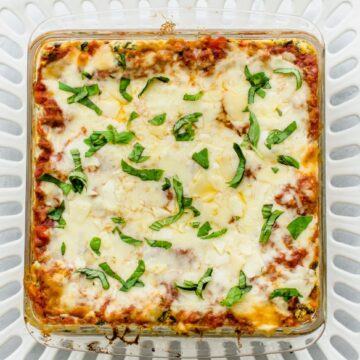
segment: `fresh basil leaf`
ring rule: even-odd
[[[222,229],[218,231],[213,232],[205,236],[201,237],[201,239],[206,240],[215,238],[219,237],[223,235],[227,232],[227,229],[225,228],[223,229]]]
[[[154,117],[150,120],[148,122],[153,125],[156,126],[160,126],[160,125],[164,124],[164,123],[166,119],[166,113],[161,113],[163,114],[160,114]]]
[[[47,214],[49,218],[57,222],[59,224],[55,227],[60,228],[65,228],[66,222],[63,218],[62,215],[65,209],[65,205],[64,201],[62,201],[59,207],[50,209],[49,210]]]
[[[121,52],[117,54],[117,65],[121,67],[122,67],[123,70],[125,70],[127,66],[126,61],[126,57],[125,53]]]
[[[281,117],[283,114],[284,113],[280,110],[282,109],[277,108],[275,109],[279,116]]]
[[[203,294],[202,294],[207,285],[211,280],[212,272],[213,272],[213,268],[208,268],[201,278],[199,280],[197,284],[197,289],[196,287],[195,293],[199,298],[203,299]]]
[[[192,159],[205,169],[208,169],[209,167],[208,149],[206,148],[205,148],[198,152],[196,152],[192,155]]]
[[[252,111],[248,112],[250,113],[249,117],[250,125],[248,133],[248,138],[250,143],[256,148],[260,137],[260,127],[258,123],[257,119],[255,115]]]
[[[279,168],[275,167],[273,167],[271,168],[274,174],[276,174],[279,170]]]
[[[137,169],[128,164],[123,160],[121,160],[121,166],[122,170],[130,175],[137,177],[138,177],[143,181],[159,181],[161,178],[164,172],[164,170],[158,169]]]
[[[121,217],[112,217],[111,219],[113,223],[118,224],[124,225],[127,222]]]
[[[66,246],[65,242],[62,242],[61,247],[61,255],[64,256],[66,251]]]
[[[164,182],[162,186],[162,190],[165,191],[169,189],[170,189],[171,185],[170,179],[166,177],[164,178]]]
[[[83,189],[87,187],[87,183],[88,179],[87,175],[83,172],[83,170],[81,162],[80,151],[77,149],[72,149],[70,152],[72,156],[74,164],[74,170],[70,172],[69,176],[69,180],[72,186],[73,191],[76,193],[82,193]]]
[[[272,293],[270,295],[270,299],[273,299],[277,297],[282,297],[286,301],[290,300],[293,297],[302,297],[302,296],[296,288],[279,288],[272,291]]]
[[[101,243],[101,239],[98,237],[93,237],[90,242],[90,247],[95,254],[99,256],[101,255],[100,251]]]
[[[201,226],[198,231],[197,234],[198,237],[202,237],[208,235],[209,233],[212,229],[212,228],[209,222],[208,221],[206,222],[202,225]]]
[[[49,174],[45,173],[46,174],[43,174],[39,177],[36,179],[38,180],[46,182],[49,182],[54,184],[60,188],[64,194],[65,195],[66,195],[70,192],[72,188],[71,184],[65,183],[60,180]]]
[[[134,120],[139,117],[139,115],[136,111],[132,111],[129,116],[128,123],[129,124]]]
[[[179,210],[184,209],[184,202],[183,204],[184,199],[183,192],[183,188],[182,184],[176,175],[173,178],[173,186]],[[191,205],[190,203],[189,205]]]
[[[240,271],[238,286],[235,286],[230,289],[225,299],[224,299],[219,303],[222,305],[228,307],[230,307],[242,299],[245,294],[249,292],[252,288],[252,286],[246,284],[246,276],[244,272]]]
[[[149,159],[151,157],[149,156],[142,156],[142,154],[145,149],[140,143],[136,143],[133,148],[131,153],[129,154],[128,159],[136,163],[141,163]]]
[[[156,221],[150,225],[150,229],[151,229],[155,231],[159,231],[164,227],[168,226],[174,223],[179,220],[182,216],[184,212],[183,209],[176,214],[157,221]]]
[[[89,99],[88,98],[84,98],[84,99],[79,100],[79,103],[89,108],[94,111],[97,115],[101,115],[102,114],[102,110],[94,103]]]
[[[130,102],[134,99],[133,98],[127,91],[127,88],[130,84],[131,80],[129,78],[123,77],[120,79],[119,90],[119,91],[121,95],[126,101]]]
[[[192,222],[191,225],[193,228],[199,228],[200,224],[200,222]]]
[[[246,79],[250,84],[251,85],[248,92],[248,103],[250,104],[254,103],[255,98],[255,94],[263,98],[265,97],[266,93],[263,89],[270,89],[271,87],[269,81],[270,80],[266,75],[264,72],[260,72],[253,74],[251,74],[251,73],[247,65],[246,64],[244,71]]]
[[[115,232],[117,232],[121,240],[126,243],[130,245],[137,246],[139,246],[143,244],[143,241],[135,239],[122,233],[120,229],[116,226],[113,230],[112,232],[115,234]]]
[[[72,96],[67,99],[67,103],[70,104],[77,102],[78,102],[83,99],[87,97],[89,94],[86,86],[82,86],[84,87],[81,87],[79,92],[76,94]]]
[[[248,105],[241,111],[245,113],[247,112],[250,112]]]
[[[127,49],[134,50],[136,49],[136,45],[131,43],[129,40],[128,43],[127,41],[123,47],[123,49]]]
[[[191,282],[193,281],[186,280],[181,284],[175,283],[175,286],[183,290],[190,291],[195,291],[197,288],[197,283]]]
[[[273,225],[274,225],[278,217],[283,214],[283,211],[277,210],[276,210],[271,213],[271,214],[265,221],[262,227],[259,239],[259,242],[262,244],[266,244],[268,240],[270,237]]]
[[[152,83],[157,80],[164,83],[168,83],[170,80],[169,78],[162,76],[156,76],[147,80],[147,81],[144,87],[138,95],[139,99],[140,98]]]
[[[122,288],[120,290],[125,292],[129,291],[132,287],[137,286],[144,286],[143,282],[139,280],[142,275],[144,274],[145,270],[145,264],[143,260],[139,260],[138,263],[137,267],[133,273],[126,281]]]
[[[264,206],[263,204],[262,211],[262,215],[263,219],[268,219],[270,216],[272,212],[272,210],[273,204],[265,204]]]
[[[233,148],[239,158],[239,164],[236,171],[235,175],[232,180],[228,182],[229,186],[236,189],[241,182],[244,176],[245,170],[246,160],[240,147],[238,144],[234,143]]]
[[[102,285],[103,289],[107,290],[110,286],[106,276],[104,272],[98,270],[87,268],[80,268],[75,271],[77,273],[83,274],[87,277],[85,278],[90,280],[95,279],[99,279]]]
[[[198,93],[194,94],[184,94],[183,99],[185,101],[197,101],[201,99],[204,93],[203,91],[199,91]]]
[[[125,285],[125,281],[116,273],[114,272],[108,264],[109,263],[104,262],[102,263],[100,263],[99,266],[105,273],[107,275],[115,279],[120,282],[123,286]]]
[[[298,90],[301,88],[302,84],[302,77],[300,71],[294,68],[279,68],[274,70],[274,73],[288,75],[286,74],[292,75],[295,77],[296,81],[296,90]]]
[[[292,237],[292,238],[296,240],[300,235],[308,226],[311,222],[313,218],[312,216],[300,216],[298,217],[288,224],[287,228],[290,233]]]
[[[277,158],[278,163],[285,165],[294,167],[298,169],[300,168],[300,164],[297,160],[290,156],[286,155],[279,155]]]
[[[82,42],[80,46],[80,50],[83,51],[87,51],[88,47],[88,41],[84,41],[86,42]]]
[[[196,217],[200,216],[201,214],[199,210],[193,206],[188,206],[185,208],[187,208],[193,212],[193,216]]]
[[[172,247],[172,243],[168,241],[162,240],[153,240],[145,238],[145,239],[147,243],[150,247],[157,247],[166,249],[170,249]]]
[[[92,79],[93,76],[89,73],[85,71],[81,71],[81,78],[83,79],[87,78],[88,79]]]
[[[276,129],[271,131],[267,137],[265,145],[270,149],[271,149],[272,145],[279,144],[283,142],[286,139],[297,129],[297,125],[296,121],[292,121],[284,130],[280,130]]]
[[[175,137],[176,141],[189,141],[193,140],[195,136],[195,132],[193,128],[193,124],[198,121],[199,117],[203,114],[199,112],[195,112],[184,116],[177,120],[173,128],[173,133]]]

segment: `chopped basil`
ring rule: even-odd
[[[69,104],[77,102],[95,111],[97,115],[102,115],[102,110],[88,98],[92,96],[100,94],[100,90],[97,84],[87,85],[82,86],[84,87],[75,87],[75,88],[61,82],[59,82],[58,85],[59,89],[65,91],[75,94],[71,96],[66,100]]]
[[[164,178],[164,182],[162,186],[162,190],[165,191],[169,189],[170,189],[171,185],[170,179],[166,177]]]
[[[153,240],[145,238],[145,239],[147,243],[150,247],[157,247],[166,249],[170,249],[172,247],[172,243],[168,241],[162,240]]]
[[[234,142],[233,147],[233,148],[239,158],[239,164],[236,171],[235,175],[232,180],[228,182],[229,186],[236,189],[241,182],[244,176],[245,170],[246,160],[239,145],[235,143]]]
[[[104,272],[98,270],[87,268],[80,268],[75,271],[77,273],[83,274],[87,277],[85,278],[90,280],[95,279],[99,279],[102,285],[103,289],[109,289],[110,286],[106,276]]]
[[[87,51],[88,47],[88,41],[84,41],[86,42],[81,43],[80,48],[81,51]]]
[[[250,111],[248,105],[241,111],[245,113],[245,112],[249,112]]]
[[[252,75],[249,69],[246,65],[244,71],[246,79],[250,84],[251,85],[248,92],[248,103],[250,104],[254,103],[256,93],[260,97],[264,98],[266,94],[264,90],[265,89],[270,89],[271,87],[269,81],[270,80],[266,75],[264,72],[260,72],[253,74]]]
[[[119,236],[122,241],[130,245],[137,246],[139,246],[143,244],[143,241],[135,239],[122,233],[120,229],[116,226],[113,230],[112,232],[115,234],[115,232],[118,233]]]
[[[136,111],[132,111],[129,116],[128,123],[129,124],[134,120],[139,117],[139,115]]]
[[[117,274],[114,272],[108,264],[109,263],[104,262],[102,263],[100,263],[99,266],[105,273],[106,274],[111,277],[115,279],[120,282],[123,286],[125,285],[125,281]]]
[[[57,222],[57,228],[65,228],[66,222],[63,218],[62,215],[65,209],[65,205],[64,201],[62,201],[59,207],[49,209],[47,214],[49,218]]]
[[[300,71],[294,68],[279,68],[274,70],[274,73],[281,74],[289,74],[295,76],[296,82],[296,90],[298,90],[301,88],[302,84],[302,77]]]
[[[74,170],[70,172],[69,176],[69,180],[72,186],[73,191],[76,193],[82,193],[83,189],[87,187],[87,183],[88,179],[87,175],[84,172],[82,167],[80,155],[80,151],[77,149],[72,149],[71,152],[74,164]]]
[[[132,287],[137,286],[144,286],[143,282],[139,280],[142,275],[144,274],[145,270],[145,264],[143,260],[139,260],[138,263],[137,267],[130,277],[126,280],[124,285],[123,286],[120,290],[125,292],[129,291]]]
[[[122,96],[126,101],[131,102],[133,98],[128,92],[127,94],[127,88],[129,85],[131,80],[128,78],[123,77],[120,79],[119,90],[119,91]]]
[[[281,297],[284,298],[285,301],[289,301],[292,297],[302,297],[302,296],[296,288],[279,288],[272,291],[272,293],[270,295],[270,299],[273,299],[277,297]]]
[[[195,293],[199,298],[203,299],[203,292],[205,289],[207,285],[211,280],[213,269],[214,268],[208,268],[204,274],[202,276],[197,283],[192,282],[192,281],[187,280],[186,279],[182,285],[176,283],[175,286],[183,290],[191,291],[195,291]]]
[[[135,136],[133,132],[126,131],[124,132],[118,132],[113,126],[109,125],[105,131],[94,131],[89,137],[84,140],[84,143],[88,145],[89,147],[88,151],[85,153],[85,157],[90,157],[93,155],[104,146],[108,143],[113,144],[128,144]]]
[[[65,195],[67,195],[71,190],[73,185],[63,182],[60,180],[49,174],[45,173],[46,174],[42,174],[37,180],[43,181],[45,182],[49,182],[54,184],[60,188],[64,194]]]
[[[260,128],[259,124],[255,115],[252,111],[249,111],[249,117],[250,125],[249,130],[247,135],[248,137],[248,139],[251,145],[256,148],[260,137]]]
[[[128,43],[127,41],[123,47],[123,49],[127,49],[134,50],[136,49],[136,45],[131,43],[129,40]]]
[[[279,170],[279,168],[275,167],[272,167],[271,169],[275,175]]]
[[[279,216],[283,214],[283,211],[277,210],[276,210],[272,212],[272,205],[270,204],[265,204],[262,209],[262,214],[265,221],[262,227],[259,239],[260,244],[266,244],[269,239],[271,234],[272,228]]]
[[[143,94],[154,81],[157,80],[164,83],[168,83],[170,80],[169,78],[162,76],[156,76],[147,80],[147,81],[144,87],[138,95],[139,99]]]
[[[193,206],[190,205],[185,207],[189,209],[193,212],[193,216],[196,217],[200,216],[201,214],[199,210]]]
[[[174,223],[180,219],[184,212],[183,210],[180,210],[178,213],[172,216],[167,217],[163,219],[156,221],[150,225],[150,228],[155,231],[159,231],[164,227],[165,227]]]
[[[142,154],[145,149],[140,143],[136,143],[133,148],[131,153],[129,154],[128,159],[136,163],[141,163],[149,159],[151,157],[149,156],[142,156]]]
[[[98,237],[93,237],[90,242],[90,248],[91,248],[93,252],[99,256],[101,255],[100,251],[101,243],[101,239]]]
[[[300,164],[297,160],[290,156],[286,155],[280,155],[277,157],[277,161],[281,164],[294,167],[298,169],[300,168]]]
[[[62,242],[61,247],[61,255],[64,256],[66,251],[66,246],[65,242]]]
[[[227,294],[226,298],[221,301],[220,304],[227,307],[231,307],[232,306],[243,298],[244,295],[249,292],[252,288],[252,286],[246,284],[246,276],[244,272],[240,271],[239,281],[237,286],[232,287]]]
[[[280,130],[276,129],[271,131],[268,136],[267,136],[265,145],[270,149],[271,149],[272,145],[279,144],[283,142],[286,139],[297,129],[297,125],[296,121],[292,121],[284,130]]]
[[[209,232],[213,229],[212,228],[209,222],[205,222],[199,229],[197,233],[197,236],[205,240],[219,237],[223,235],[227,232],[227,229],[225,228],[211,233]]]
[[[183,99],[183,100],[188,101],[196,101],[201,99],[204,93],[203,91],[199,91],[198,93],[194,94],[184,94]]]
[[[89,73],[85,71],[81,71],[81,78],[83,79],[87,78],[88,79],[92,79],[93,76]]]
[[[121,160],[121,166],[122,170],[130,175],[137,177],[138,177],[143,181],[159,181],[161,178],[164,172],[164,170],[158,169],[137,169],[128,164],[123,160]]]
[[[276,108],[275,110],[278,114],[280,117],[284,114],[283,113],[279,108]]]
[[[192,222],[191,225],[193,228],[199,228],[200,224],[200,222]]]
[[[192,155],[192,159],[205,169],[208,169],[209,167],[208,149],[206,148],[205,148],[198,152],[196,152]]]
[[[199,112],[195,112],[184,116],[177,120],[173,128],[173,133],[175,137],[176,141],[189,141],[193,140],[195,136],[195,132],[193,128],[193,124],[198,121],[199,117],[203,114]]]
[[[124,225],[127,222],[121,217],[112,217],[111,219],[113,223],[118,224]]]
[[[166,113],[161,113],[163,114],[160,114],[154,117],[150,120],[148,122],[153,125],[156,126],[160,126],[160,125],[164,124],[164,123],[166,119]]]
[[[307,227],[311,222],[313,218],[312,216],[300,216],[298,217],[288,224],[287,228],[290,233],[292,237],[292,238],[296,240],[300,235]]]
[[[121,52],[117,54],[117,65],[123,68],[123,70],[125,70],[127,65],[126,62],[126,58],[125,53]]]

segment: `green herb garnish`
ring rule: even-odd
[[[271,149],[272,145],[279,144],[281,143],[289,137],[297,128],[297,126],[296,121],[294,121],[288,125],[284,130],[280,130],[276,129],[271,131],[268,136],[267,136],[265,145],[270,149]]]
[[[294,167],[298,169],[300,168],[300,164],[297,160],[290,156],[286,155],[279,155],[277,158],[278,163],[285,165]]]
[[[288,224],[287,228],[290,233],[292,237],[292,238],[296,240],[300,235],[308,226],[311,222],[313,218],[312,216],[300,216],[298,217]]]
[[[219,303],[222,305],[228,307],[230,307],[242,299],[245,294],[249,292],[252,288],[252,286],[246,284],[246,276],[244,272],[240,271],[239,281],[237,286],[232,287],[229,291],[225,299],[224,299]]]
[[[120,229],[116,226],[113,230],[112,232],[113,234],[118,233],[119,236],[122,241],[130,245],[137,246],[139,246],[143,244],[143,241],[135,239],[122,233]]]
[[[192,155],[192,159],[205,169],[208,169],[209,167],[208,149],[206,148],[205,148],[198,152],[196,152]]]
[[[101,243],[101,239],[98,237],[93,237],[90,242],[90,247],[95,254],[99,256],[101,255],[100,251]]]
[[[121,217],[112,217],[111,219],[113,223],[118,224],[124,225],[127,222]]]
[[[233,148],[239,158],[239,164],[236,171],[235,175],[232,180],[228,182],[229,186],[236,189],[241,182],[244,176],[245,170],[246,160],[240,147],[238,144],[234,143]]]
[[[193,228],[199,228],[200,224],[200,222],[192,222],[191,225]]]
[[[255,115],[252,111],[249,111],[249,117],[250,125],[249,130],[247,136],[250,143],[253,147],[257,148],[257,146],[260,136],[260,128],[259,124]]]
[[[129,116],[128,123],[128,125],[134,120],[140,116],[136,111],[132,111]]]
[[[302,77],[300,71],[294,68],[279,68],[274,70],[274,73],[287,75],[287,74],[295,76],[296,82],[296,90],[298,90],[301,88],[302,84]]]
[[[98,270],[87,268],[80,268],[75,271],[77,273],[83,274],[87,277],[85,278],[90,280],[95,279],[99,279],[102,285],[103,289],[107,290],[110,286],[106,276],[104,272]]]
[[[62,242],[61,247],[61,255],[64,256],[66,251],[66,246],[65,242]]]
[[[69,176],[69,180],[72,186],[73,191],[76,193],[82,193],[83,189],[87,187],[87,183],[88,179],[87,175],[84,173],[81,162],[80,151],[77,149],[72,149],[70,153],[73,159],[74,165],[74,170],[70,172]]]
[[[39,177],[36,179],[38,180],[55,184],[57,186],[63,191],[64,195],[66,195],[71,191],[72,187],[72,185],[68,183],[63,182],[60,180],[49,174],[45,173],[46,174],[43,174]]]
[[[125,70],[127,66],[126,61],[126,57],[125,53],[121,52],[119,53],[117,53],[117,65],[121,67],[124,71]]]
[[[253,74],[252,75],[249,69],[246,65],[244,71],[246,79],[250,84],[251,85],[248,92],[248,103],[250,104],[254,103],[255,98],[255,94],[256,94],[262,98],[266,97],[266,93],[264,89],[270,89],[271,87],[269,81],[270,80],[266,75],[264,72],[260,72]]]
[[[196,283],[192,281],[186,280],[181,284],[176,283],[175,286],[183,290],[190,291],[195,291],[195,293],[199,298],[203,299],[203,292],[205,289],[207,285],[211,280],[213,269],[214,268],[208,268],[204,274],[202,276],[197,283]]]
[[[198,93],[194,94],[184,94],[183,99],[185,101],[197,101],[201,99],[204,93],[203,91],[199,91]]]
[[[159,181],[161,178],[164,172],[164,170],[158,169],[137,169],[128,164],[123,160],[121,160],[121,166],[122,170],[130,175],[137,177],[138,177],[143,181]]]
[[[259,239],[260,244],[266,244],[269,239],[271,234],[272,228],[279,216],[283,214],[283,211],[278,210],[272,211],[272,204],[265,204],[262,209],[262,214],[265,221],[262,227]]]
[[[170,80],[169,78],[162,76],[156,76],[147,80],[147,81],[144,87],[138,95],[139,99],[143,94],[154,81],[157,80],[164,83],[168,83]]]
[[[65,228],[66,222],[63,218],[62,215],[65,209],[65,205],[64,201],[62,201],[59,207],[49,209],[47,214],[49,218],[57,222],[57,228]]]
[[[164,124],[164,123],[166,119],[166,113],[161,113],[163,114],[160,114],[154,117],[150,120],[148,122],[153,125],[156,126],[160,126],[160,125]]]
[[[168,241],[162,240],[153,240],[145,238],[145,239],[147,243],[150,247],[157,247],[166,249],[170,249],[172,247],[172,243]]]
[[[271,169],[275,175],[279,170],[279,168],[275,167],[272,167]]]
[[[164,178],[164,182],[162,186],[162,190],[165,191],[169,189],[170,189],[171,185],[170,179],[166,177]]]
[[[212,228],[209,222],[207,221],[200,227],[197,233],[197,236],[205,240],[219,237],[223,235],[227,232],[227,229],[225,228],[211,233],[209,232],[213,229]]]
[[[184,116],[177,120],[173,128],[173,133],[175,137],[176,141],[190,141],[194,139],[195,135],[195,131],[193,128],[193,124],[197,122],[200,116],[203,114],[199,112],[195,112]]]
[[[82,42],[80,46],[80,50],[83,51],[87,51],[88,47],[88,41],[84,41],[86,42]]]
[[[277,297],[281,297],[284,298],[285,301],[289,301],[292,297],[302,297],[302,296],[296,288],[279,288],[272,291],[272,293],[270,295],[270,299],[273,299]]]
[[[123,286],[120,290],[125,292],[129,291],[132,287],[137,286],[144,286],[143,282],[139,280],[142,275],[144,274],[145,270],[145,264],[143,260],[139,260],[138,263],[137,267],[131,276],[126,280],[124,285]]]
[[[81,78],[83,79],[87,78],[88,79],[92,79],[93,76],[89,73],[85,71],[81,71]]]
[[[115,279],[120,282],[123,286],[125,285],[125,281],[117,274],[114,272],[108,264],[109,263],[104,262],[102,263],[100,263],[99,266],[105,273],[107,275]]]
[[[127,87],[129,86],[131,80],[128,78],[123,77],[120,79],[119,90],[119,91],[121,95],[126,101],[131,102],[133,98],[127,91]]]
[[[129,154],[128,159],[136,163],[141,163],[149,159],[151,157],[149,156],[142,156],[142,154],[145,149],[140,143],[136,143],[133,148],[131,153]]]
[[[278,114],[280,117],[284,114],[283,113],[279,108],[276,108],[275,110]]]

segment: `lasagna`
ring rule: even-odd
[[[320,289],[319,266],[319,189],[318,167],[319,142],[318,67],[316,49],[309,43],[300,39],[259,40],[218,37],[201,37],[189,40],[174,37],[169,39],[103,40],[45,42],[38,50],[33,87],[33,116],[31,262],[26,278],[26,287],[33,312],[41,325],[83,325],[134,326],[145,329],[164,327],[179,334],[229,329],[239,334],[272,334],[278,331],[292,331],[314,323],[319,313]]]

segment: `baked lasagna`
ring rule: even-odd
[[[317,52],[311,44],[300,39],[260,40],[217,37],[201,37],[196,39],[100,40],[47,42],[38,49],[33,88],[33,116],[31,262],[26,278],[26,287],[37,322],[44,325],[82,325],[135,326],[147,329],[162,327],[181,334],[229,329],[239,334],[272,334],[277,331],[291,331],[312,323],[318,318],[320,285],[319,272],[319,121]]]

